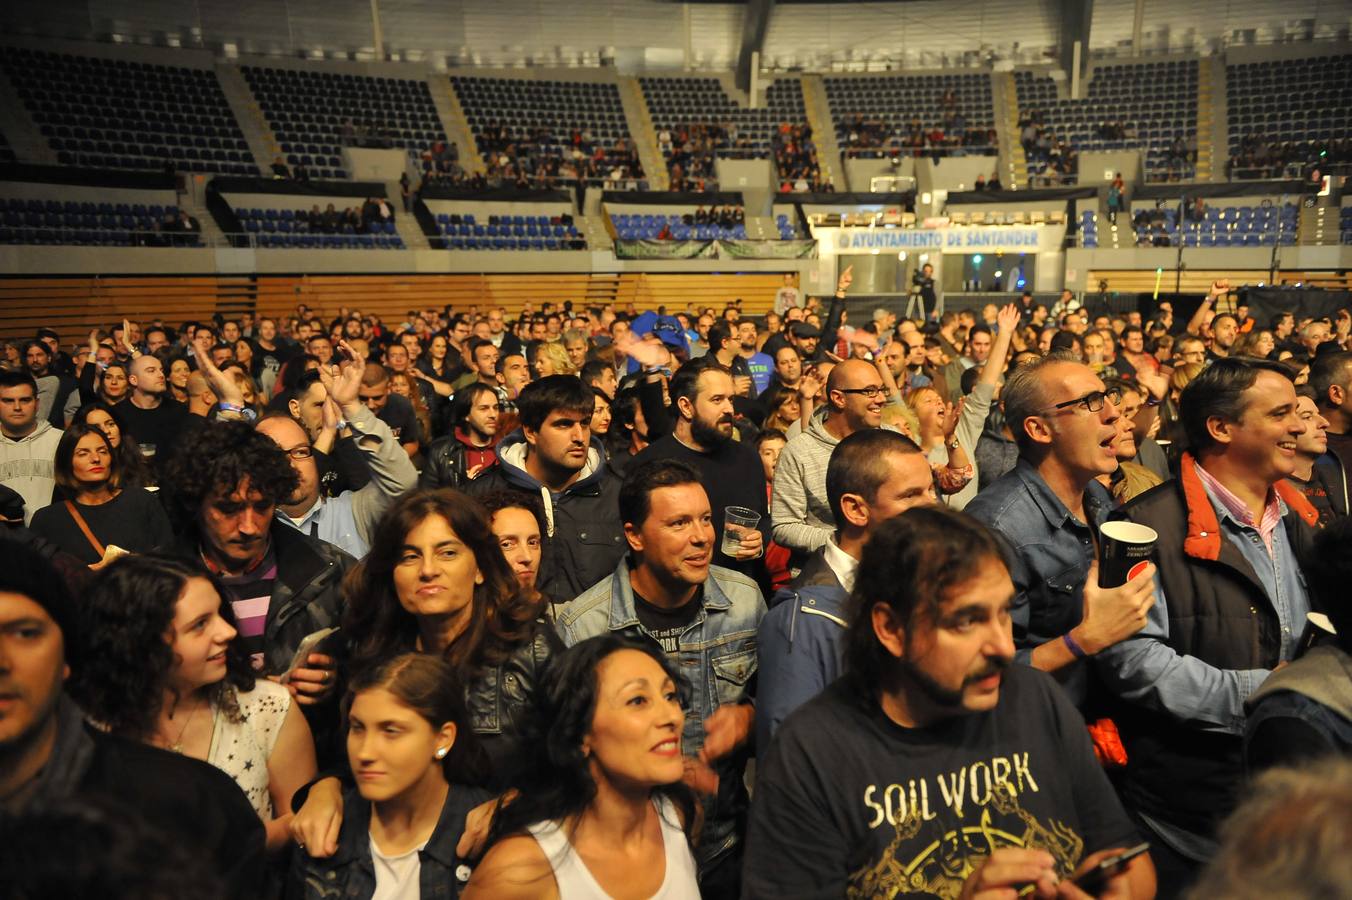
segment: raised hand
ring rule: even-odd
[[[331,399],[341,407],[345,407],[357,401],[362,378],[366,364],[366,359],[345,340],[339,342],[338,348],[343,360],[337,367],[337,375],[333,372],[334,367],[319,367],[320,379]]]
[[[846,292],[852,283],[853,278],[852,273],[852,265],[850,265],[839,275],[836,292],[842,294]]]
[[[243,407],[244,401],[242,390],[232,377],[225,374],[216,366],[211,356],[211,335],[202,329],[194,338],[195,355],[199,368],[207,379],[220,403],[239,407]]]
[[[999,333],[1004,333],[1009,332],[1011,335],[1016,329],[1020,320],[1020,312],[1016,305],[1011,303],[1003,307],[997,314],[997,325]]]

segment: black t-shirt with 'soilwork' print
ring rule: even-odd
[[[1047,675],[1016,664],[1005,671],[998,705],[988,712],[956,716],[926,728],[906,729],[887,718],[874,697],[862,696],[849,680],[838,681],[789,717],[777,733],[755,787],[744,872],[744,898],[792,898],[957,897],[967,876],[994,850],[1007,847],[1044,849],[1054,857],[1059,876],[1070,876],[1085,856],[1102,849],[1135,845],[1137,835],[1094,755],[1082,718]]]

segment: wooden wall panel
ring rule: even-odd
[[[629,273],[621,274],[457,274],[150,277],[0,278],[0,340],[28,340],[41,327],[52,327],[61,334],[63,346],[86,341],[90,329],[104,328],[126,316],[142,322],[158,319],[172,325],[220,314],[229,317],[245,311],[278,317],[290,316],[301,302],[323,317],[334,317],[343,307],[373,313],[390,322],[402,321],[409,310],[449,306],[457,310],[502,306],[513,316],[527,303],[571,301],[577,309],[590,304],[616,303],[621,309],[632,303],[641,311],[664,305],[671,311],[708,306],[720,309],[734,298],[742,298],[744,311],[757,315],[769,309],[783,276],[776,274]]]

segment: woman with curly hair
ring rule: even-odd
[[[255,677],[247,657],[239,646],[235,618],[219,582],[202,567],[172,557],[153,555],[123,557],[109,565],[95,582],[84,603],[87,627],[81,664],[71,678],[71,693],[92,720],[108,732],[206,761],[226,772],[238,783],[265,824],[269,851],[280,851],[288,844],[292,794],[316,774],[315,752],[308,725],[285,686]]]
[[[347,672],[358,673],[408,651],[435,654],[446,661],[466,688],[473,727],[492,763],[492,785],[505,784],[518,773],[523,752],[522,735],[530,714],[529,705],[540,684],[540,670],[562,644],[552,629],[541,620],[543,601],[536,591],[522,587],[506,561],[483,506],[460,492],[446,489],[413,491],[396,501],[377,525],[367,557],[349,572],[343,587],[346,611],[342,627],[348,641]],[[325,777],[312,788],[292,827],[298,841],[311,849],[334,846],[332,823],[341,813],[341,785],[337,777]]]
[[[532,353],[532,362],[538,379],[554,375],[576,375],[577,371],[562,343],[542,341],[536,344]]]
[[[125,551],[148,552],[170,540],[173,535],[168,519],[155,496],[139,485],[124,485],[120,457],[103,431],[91,425],[77,422],[65,431],[57,445],[53,466],[55,481],[65,499],[57,496],[49,506],[37,510],[30,524],[32,530],[87,565],[97,568],[110,557],[109,548],[115,545]]]
[[[497,809],[489,836],[490,846],[463,893],[464,898],[561,898],[618,896],[689,900],[700,898],[690,837],[696,830],[694,793],[682,782],[686,762],[680,750],[684,717],[682,702],[690,687],[656,644],[635,642],[613,634],[586,639],[555,657],[531,718],[531,763],[522,768],[515,799]]]

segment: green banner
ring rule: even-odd
[[[732,258],[789,259],[801,259],[816,258],[817,243],[811,240],[786,240],[764,241],[738,240],[723,240],[718,242],[720,246],[720,255]]]
[[[641,240],[617,240],[614,245],[616,257],[622,259],[804,259],[817,257],[817,242],[810,240],[778,241],[727,240],[711,241]]]
[[[621,259],[693,259],[718,258],[718,253],[714,241],[641,240],[616,240],[615,245],[615,255]]]

